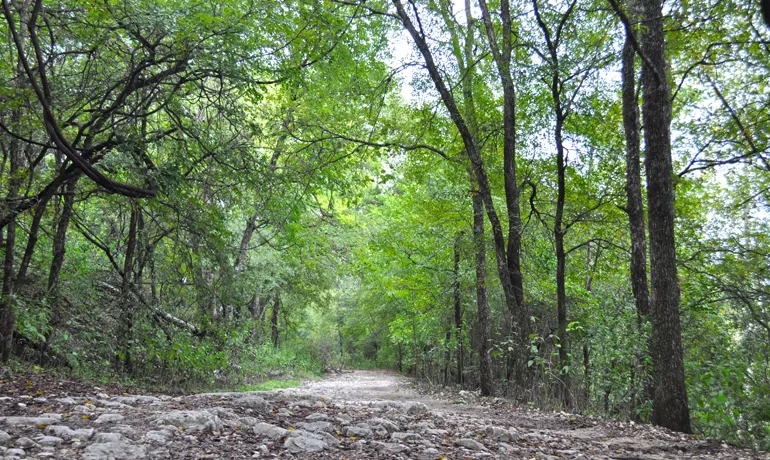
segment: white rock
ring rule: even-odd
[[[84,450],[83,460],[139,460],[147,458],[148,452],[147,446],[143,445],[135,445],[125,442],[110,442],[106,443],[96,443],[89,446]]]
[[[455,441],[455,445],[458,446],[463,447],[470,450],[484,450],[484,446],[480,443],[472,439],[462,438]]]
[[[96,424],[102,424],[118,422],[124,420],[124,416],[120,414],[102,414],[93,422]]]
[[[90,439],[93,436],[95,431],[92,429],[81,429],[75,430],[63,425],[49,425],[44,430],[44,434],[61,438],[67,440],[77,439],[82,441]]]
[[[177,426],[189,431],[209,431],[218,434],[224,428],[221,419],[217,416],[205,410],[196,411],[175,411],[158,416],[155,420],[155,426],[168,425]]]
[[[328,448],[328,445],[322,440],[309,436],[294,436],[286,439],[284,446],[288,451],[293,453],[312,452],[319,452]]]
[[[268,438],[272,440],[276,440],[286,435],[290,431],[283,428],[273,425],[266,423],[258,423],[253,426],[252,430],[255,435],[264,437]]]
[[[94,437],[94,443],[108,443],[127,442],[126,438],[120,433],[113,433],[106,432],[102,433],[97,433]]]
[[[62,443],[63,439],[59,437],[43,435],[39,435],[34,438],[36,442],[42,446],[56,446]]]

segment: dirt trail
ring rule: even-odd
[[[502,399],[480,398],[470,392],[445,392],[437,396],[422,395],[406,376],[384,371],[356,371],[334,376],[296,388],[268,392],[214,393],[181,396],[125,394],[122,387],[101,387],[37,376],[20,376],[0,383],[0,458],[37,458],[107,460],[292,458],[297,459],[466,459],[470,458],[517,459],[695,459],[769,459],[767,454],[750,452],[648,426],[598,420],[573,415],[515,408]]]

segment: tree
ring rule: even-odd
[[[655,424],[678,431],[691,432],[687,392],[684,371],[684,356],[681,339],[679,278],[677,274],[674,226],[674,199],[670,125],[672,109],[667,77],[662,6],[660,0],[642,0],[641,4],[645,26],[641,35],[641,53],[647,60],[642,70],[643,104],[642,108],[645,142],[649,233],[650,237],[652,330],[651,347],[654,383],[653,420]]]

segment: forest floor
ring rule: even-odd
[[[14,375],[0,382],[0,457],[104,460],[133,459],[240,459],[244,458],[355,459],[452,459],[481,458],[520,459],[679,459],[683,458],[770,459],[770,455],[743,450],[645,425],[608,421],[574,415],[515,408],[502,399],[480,398],[469,392],[442,392],[439,396],[422,394],[408,378],[387,371],[354,371],[333,376],[295,388],[265,392],[213,393],[177,396],[156,394],[129,394],[131,390],[117,386],[101,386],[44,375]]]

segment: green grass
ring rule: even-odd
[[[298,380],[289,380],[269,379],[261,383],[252,385],[248,385],[242,386],[237,388],[237,391],[243,392],[252,391],[267,391],[284,388],[288,388],[301,386],[302,382]]]

